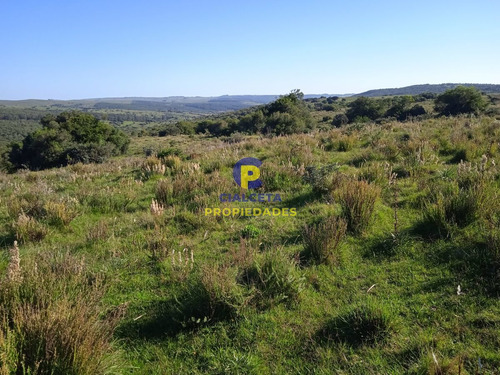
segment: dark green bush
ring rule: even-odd
[[[370,98],[364,97],[360,97],[356,99],[356,100],[349,104],[349,108],[346,113],[346,115],[349,119],[349,122],[363,122],[378,119],[382,114],[382,108],[380,104],[377,100]],[[360,120],[365,119],[367,120]]]
[[[340,127],[348,123],[349,122],[349,118],[344,114],[338,114],[333,118],[332,125],[336,127]]]
[[[37,170],[61,166],[78,162],[86,163],[103,161],[110,156],[124,153],[128,147],[129,139],[124,133],[102,122],[92,115],[76,111],[62,113],[56,117],[52,115],[45,116],[41,121],[43,128],[27,135],[21,143],[12,144],[7,154],[7,158],[10,163],[10,170],[16,170],[22,168]]]
[[[484,111],[488,103],[483,98],[480,92],[475,87],[469,87],[459,86],[457,87],[446,91],[435,99],[435,110],[442,115],[449,116],[449,115],[468,114],[478,114]]]

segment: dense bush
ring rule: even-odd
[[[394,97],[392,100],[392,104],[390,108],[386,111],[385,116],[389,118],[391,117],[395,118],[400,121],[404,121],[411,117],[415,117],[420,116],[426,114],[426,110],[421,105],[417,104],[410,107],[410,105],[416,100],[412,97],[408,96],[402,96],[398,97]]]
[[[48,115],[41,119],[42,128],[26,136],[22,142],[13,144],[6,155],[11,170],[26,168],[33,170],[37,170],[77,163],[100,163],[113,155],[117,155],[125,152],[130,141],[125,134],[109,125],[102,122],[92,115],[80,112],[64,112],[57,116]]]
[[[221,116],[203,120],[196,122],[180,122],[176,124],[167,124],[163,129],[158,132],[160,136],[179,134],[191,134],[195,132],[199,134],[206,134],[214,136],[228,136],[235,133],[246,133],[250,134],[261,133],[281,135],[307,132],[314,128],[315,123],[308,107],[303,99],[303,93],[298,90],[293,90],[290,94],[282,96],[275,101],[259,108],[250,113],[240,113],[238,117],[232,116]]]
[[[341,127],[341,126],[346,124],[349,122],[349,118],[344,114],[342,113],[343,114],[338,114],[333,118],[332,125],[336,127]]]
[[[349,122],[357,122],[357,119],[367,118],[371,120],[375,120],[382,115],[382,108],[379,101],[371,98],[364,97],[360,97],[356,99],[356,100],[349,104],[349,108],[346,113],[346,115],[349,119]]]
[[[437,97],[435,101],[435,110],[442,115],[449,116],[447,115],[470,114],[479,114],[486,108],[487,104],[478,90],[473,87],[459,86],[455,88],[447,91]]]

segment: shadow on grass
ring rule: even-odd
[[[282,206],[285,207],[296,208],[305,206],[306,204],[314,201],[318,199],[318,195],[313,193],[314,192],[311,191],[304,193],[294,196],[293,198],[287,199],[282,202]]]
[[[149,304],[145,309],[148,313],[126,320],[116,328],[115,336],[120,339],[127,339],[131,340],[144,339],[154,340],[174,336],[183,330],[179,312],[175,308],[176,300],[170,300],[166,301],[157,301]]]
[[[366,258],[387,259],[402,253],[411,252],[412,246],[417,239],[414,236],[410,230],[400,231],[396,236],[389,232],[386,236],[381,236],[368,240],[362,254]]]
[[[234,321],[238,316],[236,308],[230,304],[220,300],[214,300],[203,287],[197,284],[192,284],[176,297],[173,297],[169,299],[152,302],[145,309],[146,313],[130,319],[121,324],[116,331],[116,336],[121,339],[127,339],[134,340],[141,339],[154,340],[175,336],[181,332],[186,331],[192,331],[223,321]]]
[[[494,297],[500,296],[500,263],[497,257],[484,243],[464,240],[460,241],[443,241],[435,243],[432,247],[433,252],[429,252],[425,258],[429,264],[447,267],[463,285],[467,285],[468,290]]]
[[[0,247],[12,247],[15,240],[16,240],[16,236],[13,233],[9,232],[5,232],[0,234]]]
[[[432,242],[438,240],[442,238],[448,238],[450,234],[449,231],[441,226],[437,225],[431,221],[427,220],[421,220],[412,227],[409,232],[412,235],[418,237],[423,240],[428,242]]]
[[[332,342],[334,343],[345,344],[355,349],[364,346],[373,346],[380,342],[384,342],[391,333],[391,320],[388,314],[381,308],[372,306],[369,304],[352,308],[340,315],[335,317],[326,323],[316,334],[316,341],[323,344]]]

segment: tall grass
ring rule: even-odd
[[[121,367],[111,345],[112,334],[120,315],[117,311],[102,317],[101,299],[104,291],[102,283],[86,271],[83,262],[66,255],[55,258],[46,256],[39,257],[35,262],[22,262],[9,268],[17,268],[20,277],[3,279],[0,283],[0,374],[89,374],[120,373]]]
[[[363,180],[360,181],[354,180],[344,182],[338,193],[339,202],[342,207],[342,215],[346,221],[348,230],[356,234],[361,234],[369,225],[374,209],[376,201],[380,194],[380,188]]]

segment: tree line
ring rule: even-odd
[[[354,123],[379,122],[385,120],[405,121],[409,119],[422,118],[430,116],[452,116],[462,114],[479,114],[485,111],[487,102],[479,91],[473,87],[458,86],[439,95],[431,93],[425,93],[412,96],[400,96],[381,98],[359,97],[352,101],[336,97],[305,99],[301,90],[295,90],[271,103],[256,108],[244,114],[236,115],[227,115],[193,121],[182,121],[164,125],[156,134],[160,136],[183,134],[206,134],[216,136],[226,136],[236,133],[282,135],[307,132],[318,128],[318,124],[311,115],[311,111],[331,111],[337,113],[329,123],[330,127],[338,127]],[[430,111],[425,109],[423,103],[433,100],[433,105]],[[326,121],[330,118],[325,116]]]

